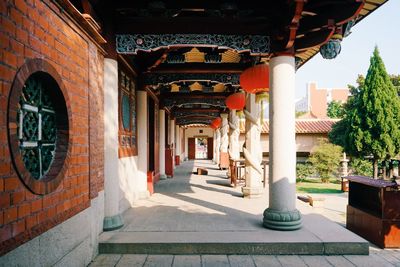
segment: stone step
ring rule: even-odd
[[[108,253],[127,254],[219,254],[276,255],[369,255],[369,243],[360,238],[344,238],[340,241],[336,240],[328,241],[324,241],[317,237],[308,233],[305,229],[294,232],[283,232],[267,230],[266,231],[220,232],[113,232],[105,232],[100,236],[99,253],[108,254]]]

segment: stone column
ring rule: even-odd
[[[239,122],[239,118],[236,114],[236,110],[231,110],[229,116],[229,155],[232,159],[236,160],[240,158],[239,139],[240,133]]]
[[[148,112],[147,103],[147,91],[138,91],[137,94],[137,137],[138,143],[137,141],[138,155],[138,172],[140,184],[141,183],[147,184],[148,158],[148,150],[147,117],[147,110]],[[147,185],[143,185],[143,188],[147,188]]]
[[[178,165],[180,164],[181,150],[180,130],[180,126],[179,125],[175,125],[175,154],[177,158]]]
[[[171,118],[170,123],[170,144],[173,152],[172,153],[172,158],[173,170],[175,167],[175,159],[176,151],[175,134],[175,119],[173,118]]]
[[[245,187],[242,188],[242,191],[245,198],[257,198],[262,196],[263,192],[262,178],[263,172],[261,166],[262,159],[262,155],[260,152],[262,148],[260,140],[261,135],[260,116],[260,105],[256,101],[256,96],[253,94],[248,94],[246,102],[246,108],[244,112],[246,118],[245,129],[246,133],[245,138],[245,146],[243,147],[243,151],[245,159]]]
[[[109,231],[117,229],[123,226],[123,222],[121,214],[119,212],[119,194],[120,190],[119,185],[118,160],[119,162],[118,151],[119,144],[118,139],[118,65],[116,60],[105,57],[104,62],[104,179],[105,177],[104,184],[105,197],[104,201],[105,209],[105,216],[103,222],[103,231]]]
[[[228,148],[229,142],[228,133],[229,129],[228,118],[228,113],[224,113],[220,115],[222,120],[220,131],[221,135],[220,155],[220,160],[219,165],[220,169],[225,169],[229,167],[229,161]]]
[[[217,147],[216,142],[217,138],[216,134],[216,130],[214,130],[213,133],[213,162],[216,163],[217,163],[217,159],[216,155]]]
[[[269,106],[270,122],[269,149],[270,149],[269,180],[269,206],[264,212],[264,216],[263,223],[265,227],[278,230],[295,230],[301,228],[301,214],[296,208],[296,155],[295,132],[295,108],[294,104],[295,94],[295,61],[293,56],[274,56],[270,61],[270,108]]]
[[[159,112],[159,132],[160,130],[159,137],[159,161],[160,175],[160,179],[166,179],[167,177],[165,173],[165,146],[166,148],[165,139],[165,111],[164,109],[160,109]]]
[[[236,110],[231,110],[229,114],[229,135],[228,133],[229,141],[229,148],[228,152],[229,156],[229,168],[228,175],[230,179],[230,183],[235,187],[237,186],[237,169],[235,160],[237,160],[240,158],[239,143],[240,128],[239,127],[239,119],[236,113]]]
[[[220,130],[219,128],[215,130],[215,162],[218,166],[220,162],[220,153],[221,137]]]

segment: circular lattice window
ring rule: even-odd
[[[21,67],[16,76],[11,91],[9,103],[8,123],[9,127],[9,141],[14,164],[19,176],[26,186],[33,192],[37,194],[46,194],[56,189],[64,176],[64,163],[67,156],[69,136],[68,132],[69,124],[68,118],[69,118],[61,80],[55,69],[48,62],[38,59],[31,60]]]

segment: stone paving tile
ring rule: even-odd
[[[118,267],[139,267],[143,266],[146,260],[147,256],[148,255],[138,254],[126,254],[122,256],[122,258],[117,262],[119,263],[115,266]]]
[[[257,267],[263,267],[267,266],[270,267],[281,267],[282,265],[275,256],[271,255],[253,255],[252,257]]]
[[[327,261],[333,266],[338,267],[354,267],[355,265],[349,261],[349,260],[342,256],[324,256]]]
[[[246,266],[247,267],[251,267],[255,266],[255,264],[251,256],[249,255],[229,255],[228,258],[229,262],[231,267],[242,267]]]
[[[91,267],[103,267],[115,266],[121,258],[123,256],[120,254],[100,254],[95,258],[93,262],[88,265]]]
[[[227,255],[203,255],[201,256],[202,260],[202,266],[205,267],[225,267],[225,266],[229,267],[229,261]]]
[[[312,267],[330,267],[333,265],[323,256],[310,256],[306,255],[308,256],[300,256],[300,258],[304,261],[307,266]]]
[[[381,258],[375,254],[370,254],[369,256],[351,255],[345,255],[344,257],[350,261],[356,266],[365,267],[378,267],[376,266],[383,267],[393,267],[394,265],[387,261]]]
[[[201,256],[199,255],[175,255],[174,258],[173,265],[171,266],[176,267],[201,267]]]
[[[282,266],[289,267],[291,266],[296,267],[303,267],[301,266],[307,267],[307,266],[304,262],[299,256],[295,255],[288,256],[286,255],[283,256],[279,255],[281,256],[276,256],[276,257],[278,260],[282,265]]]
[[[398,266],[400,267],[400,251],[396,253],[396,251],[384,250],[380,250],[382,251],[375,251],[371,253],[371,255],[373,254],[388,262],[393,265],[397,267]],[[399,257],[396,257],[397,256]]]
[[[146,260],[144,264],[144,267],[168,267],[172,266],[173,258],[175,256],[171,255],[148,255]]]

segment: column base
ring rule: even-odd
[[[167,178],[166,174],[160,174],[160,180],[166,180]]]
[[[103,223],[103,231],[111,231],[116,230],[120,228],[124,225],[122,217],[120,214],[109,217],[110,216],[108,216],[104,218]]]
[[[245,198],[260,198],[263,194],[264,193],[264,189],[261,187],[242,187],[242,191],[244,199]]]
[[[301,214],[297,209],[290,211],[282,211],[276,210],[269,208],[267,208],[264,212],[263,223],[264,227],[275,230],[287,231],[296,230],[300,228],[301,228],[302,224]]]

